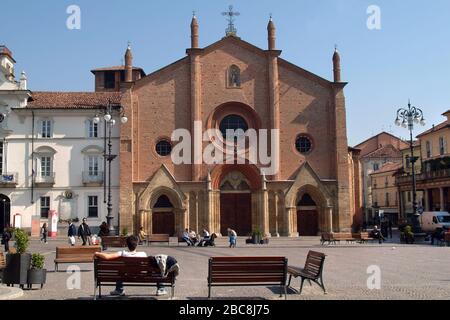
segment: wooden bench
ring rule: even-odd
[[[169,246],[170,238],[169,234],[151,234],[147,236],[147,244],[149,247],[150,243],[156,242],[157,243],[167,243]]]
[[[176,276],[173,272],[169,273],[165,278],[161,276],[160,268],[153,257],[137,258],[139,257],[121,257],[111,260],[105,260],[95,256],[94,263],[94,279],[95,283],[94,294],[94,301],[97,297],[97,287],[98,289],[98,297],[101,298],[101,286],[115,286],[117,282],[122,282],[124,286],[156,286],[160,284],[171,287],[171,299],[174,295],[175,283]]]
[[[325,294],[327,293],[324,285],[323,278],[323,268],[326,255],[322,253],[313,251],[309,251],[307,257],[304,268],[289,266],[288,269],[289,279],[288,286],[290,286],[292,276],[296,277],[301,277],[301,283],[300,287],[299,294],[301,294],[303,286],[304,280],[312,281],[318,284],[323,290]]]
[[[344,241],[349,242],[355,242],[357,239],[351,234],[353,233],[322,233],[321,240],[321,245],[324,245],[327,241],[329,245],[330,243],[336,244],[336,242]]]
[[[55,271],[58,272],[58,263],[92,263],[94,259],[94,254],[101,251],[101,246],[78,246],[76,247],[56,247],[56,256],[54,261],[55,265]]]
[[[286,284],[287,274],[287,258],[283,257],[212,257],[209,259],[208,284],[208,299],[211,298],[211,288],[214,286],[266,286],[275,285],[280,286],[280,298],[284,294],[286,300],[287,294],[287,288]]]
[[[358,233],[353,233],[352,235],[355,239],[361,243],[367,243],[369,241],[374,241],[375,239],[370,236],[369,233],[370,232],[362,232]]]
[[[106,248],[111,247],[119,247],[117,248],[127,247],[127,245],[126,241],[127,237],[123,236],[103,236],[105,237],[101,237],[101,241],[102,247]]]

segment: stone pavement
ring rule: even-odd
[[[17,287],[8,287],[5,285],[0,285],[0,300],[10,300],[19,298],[23,296],[23,290]]]
[[[319,237],[303,238],[302,239],[272,238],[269,245],[246,245],[243,237],[238,240],[238,247],[229,249],[225,238],[218,239],[218,246],[213,248],[186,247],[185,243],[178,246],[157,245],[140,246],[139,250],[146,252],[150,255],[163,254],[174,256],[181,266],[180,275],[177,279],[174,299],[207,299],[207,275],[208,257],[213,256],[249,256],[253,255],[274,256],[287,256],[290,265],[303,266],[309,249],[323,252],[327,255],[324,271],[324,280],[328,293],[326,296],[316,284],[309,286],[306,282],[301,296],[289,289],[288,300],[351,299],[450,299],[450,247],[433,247],[428,244],[404,245],[393,243],[377,244],[344,244],[328,246],[319,246]],[[93,299],[93,264],[80,264],[80,287],[72,290],[68,289],[67,283],[73,283],[73,274],[65,272],[68,265],[60,265],[60,272],[54,273],[53,260],[55,256],[55,246],[67,246],[66,240],[57,239],[45,244],[33,239],[28,252],[41,252],[46,256],[47,282],[43,289],[24,290],[24,295],[19,299],[82,299]],[[275,300],[280,299],[278,287],[218,287],[212,289],[212,294],[215,299],[266,299]],[[165,296],[156,298],[156,288],[126,288],[127,299],[169,299]],[[371,291],[366,284],[370,274],[366,273],[369,266],[379,266],[381,273],[381,289]],[[300,280],[294,278],[292,285],[298,289]],[[108,293],[113,287],[103,287],[103,294]],[[125,299],[108,297],[104,299]]]

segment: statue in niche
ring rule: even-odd
[[[240,87],[240,71],[238,67],[236,66],[231,66],[229,72],[229,86],[232,87]]]

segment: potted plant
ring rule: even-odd
[[[28,272],[28,288],[30,288],[31,289],[33,284],[41,284],[41,290],[46,281],[46,269],[44,269],[44,264],[45,258],[42,254],[36,253],[34,253],[31,258],[31,268]]]
[[[30,269],[31,259],[31,254],[27,253],[26,252],[29,242],[28,234],[24,230],[15,228],[13,231],[15,241],[15,245],[17,253],[11,254],[7,254],[6,259],[6,266],[4,270],[3,279],[3,283],[10,285],[19,284],[22,289],[27,282],[28,270]]]
[[[252,233],[252,243],[255,244],[259,244],[263,237],[263,234],[261,230],[259,229],[254,229]]]

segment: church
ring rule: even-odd
[[[257,231],[270,236],[312,236],[331,231],[348,231],[358,223],[357,210],[358,206],[357,185],[354,172],[358,172],[355,155],[357,151],[348,147],[347,140],[344,88],[346,83],[341,80],[340,56],[336,49],[332,58],[334,79],[329,81],[281,58],[281,52],[276,44],[276,29],[271,17],[267,26],[268,49],[259,48],[239,38],[231,18],[225,37],[205,47],[199,47],[201,28],[194,14],[191,23],[191,46],[186,51],[185,57],[147,75],[133,65],[133,56],[129,45],[125,55],[125,65],[120,79],[121,103],[129,120],[120,127],[120,177],[119,218],[120,228],[135,233],[141,226],[147,233],[180,235],[186,227],[197,231],[204,229],[222,236],[232,227],[240,237]],[[227,130],[275,130],[280,134],[270,137],[270,152],[278,170],[265,175],[264,164],[247,161],[237,163],[208,163],[193,161],[197,154],[202,154],[208,143],[204,141],[187,153],[193,162],[176,164],[171,156],[179,143],[171,138],[176,129],[185,129],[193,134],[196,124],[200,124],[202,133],[214,128],[223,135]],[[221,144],[227,143],[219,137],[214,143]],[[245,149],[242,158],[249,157],[249,151]]]

